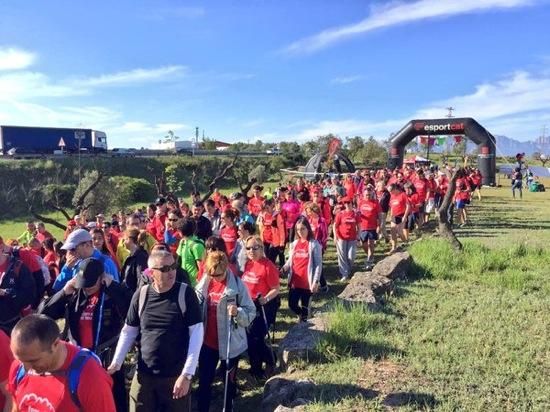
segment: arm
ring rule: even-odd
[[[194,375],[197,367],[198,363],[199,356],[203,341],[204,333],[204,327],[202,322],[189,326],[189,341],[187,354],[187,358],[182,371],[182,375],[186,374],[190,375]]]
[[[0,382],[0,395],[3,395],[5,399],[5,404],[3,409],[2,412],[10,412],[17,411],[17,407],[13,404],[11,395],[8,390],[7,388],[8,384],[7,379],[6,381]]]
[[[125,324],[121,331],[119,339],[116,347],[114,356],[110,366],[108,368],[108,372],[111,374],[119,370],[123,363],[126,355],[133,344],[134,343],[139,331],[139,327],[130,326],[127,324]]]
[[[313,275],[313,284],[317,284],[319,283],[322,270],[322,249],[319,243],[314,240],[314,246],[312,252]]]
[[[69,301],[69,295],[65,293],[65,289],[62,289],[46,300],[39,310],[39,314],[43,314],[53,319],[62,319],[65,315],[65,308]]]
[[[242,281],[238,278],[236,278],[238,285],[238,290],[240,301],[238,304],[236,320],[238,325],[245,328],[249,326],[252,322],[256,316],[256,308],[249,294],[248,290]]]

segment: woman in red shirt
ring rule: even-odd
[[[405,193],[407,196],[411,209],[408,218],[406,222],[404,222],[403,233],[406,242],[409,240],[409,233],[415,229],[420,218],[420,212],[423,202],[416,189],[415,185],[409,182],[404,185]]]
[[[398,235],[405,242],[403,231],[404,224],[407,220],[411,210],[410,204],[406,195],[399,184],[395,183],[390,185],[388,189],[390,193],[390,211],[392,216],[390,229],[391,235],[391,241],[390,239],[391,248],[387,255],[394,253],[397,249],[397,239]]]
[[[232,256],[234,250],[238,239],[238,229],[235,223],[235,219],[237,218],[237,213],[232,209],[228,209],[223,211],[221,215],[222,225],[220,231],[220,237],[224,240],[226,247],[228,256]]]
[[[335,222],[333,227],[334,231],[334,238],[336,245],[338,261],[338,265],[341,277],[341,281],[346,281],[351,277],[351,273],[356,255],[359,219],[357,213],[353,208],[352,203],[352,199],[344,198],[344,210],[338,213],[335,218]]]
[[[262,211],[259,215],[256,223],[257,223],[262,241],[266,257],[274,263],[279,252],[279,247],[283,247],[286,233],[284,220],[280,213],[274,213],[275,202],[271,199],[266,199]]]
[[[270,375],[275,366],[275,356],[265,343],[265,339],[270,327],[275,323],[276,313],[280,305],[279,292],[280,284],[278,268],[264,255],[263,242],[259,236],[250,236],[245,240],[246,253],[248,259],[241,279],[247,288],[256,306],[257,315],[247,330],[248,352],[251,367],[250,372],[253,376],[262,378],[264,376],[263,363],[266,362],[266,374]]]
[[[289,288],[288,303],[289,307],[299,318],[303,322],[307,321],[309,314],[309,307],[311,296],[319,290],[319,285],[322,269],[322,254],[321,245],[315,240],[309,223],[305,217],[301,215],[296,222],[294,228],[296,239],[291,243],[290,247],[288,260],[280,271],[289,273]]]
[[[365,269],[368,270],[372,269],[375,244],[378,239],[378,234],[377,230],[381,227],[380,223],[382,214],[380,205],[375,192],[374,188],[371,184],[367,184],[363,197],[358,203],[360,238],[364,250],[367,256],[365,264]]]

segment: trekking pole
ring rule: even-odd
[[[271,340],[270,341],[270,337],[269,330],[270,330],[266,315],[264,306],[260,304],[261,311],[266,328],[268,336],[268,339],[267,339],[269,346],[270,351],[272,360],[273,362],[273,367],[277,366],[276,365],[276,361],[274,352]],[[260,295],[259,293],[258,298],[258,299],[262,297],[261,293]]]
[[[228,394],[228,390],[230,374],[229,362],[230,358],[230,352],[231,332],[233,325],[233,317],[228,315],[228,333],[226,353],[226,373],[225,378],[224,395],[223,408],[223,412],[227,411]],[[230,300],[228,298],[228,307],[230,304],[234,304],[237,302],[234,299]]]

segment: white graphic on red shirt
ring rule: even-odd
[[[255,272],[248,271],[244,273],[241,279],[244,283],[245,282],[253,284],[259,284],[260,280],[258,276],[257,276]]]
[[[308,251],[306,250],[301,250],[297,249],[295,252],[295,257],[298,258],[307,258],[308,256]]]
[[[33,393],[29,393],[24,395],[19,405],[19,410],[22,412],[56,412],[54,407],[47,398],[40,397]]]

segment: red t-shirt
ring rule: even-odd
[[[398,193],[400,194],[394,195],[392,194],[390,198],[390,208],[392,216],[396,217],[397,216],[403,216],[405,212],[408,201],[407,195],[403,192]]]
[[[252,299],[256,299],[260,293],[264,298],[269,291],[278,287],[280,283],[279,278],[279,273],[276,266],[268,259],[264,257],[256,261],[249,260],[246,264],[243,274],[241,278],[244,283],[247,287],[250,295]]]
[[[14,386],[14,379],[20,362],[13,361],[10,370],[8,388],[14,399],[19,412],[51,412],[55,411],[70,412],[95,412],[99,411],[116,412],[112,391],[112,379],[97,361],[89,359],[83,367],[81,372],[77,394],[82,407],[78,409],[72,401],[65,374],[61,372],[66,371],[80,349],[76,346],[66,342],[59,343],[66,346],[67,354],[66,360],[60,369],[60,373],[41,375],[28,371],[18,385]]]
[[[308,277],[308,267],[310,258],[309,253],[309,241],[305,240],[298,240],[295,246],[291,271],[292,269],[291,286],[297,288],[305,289],[309,290],[310,288]]]
[[[437,190],[437,183],[433,178],[429,178],[427,182],[428,182],[429,193],[428,197],[429,199],[433,199],[435,198],[435,194]]]
[[[86,306],[81,315],[79,323],[80,341],[80,346],[89,349],[93,348],[94,343],[93,328],[93,315],[95,308],[99,301],[99,291],[93,295],[89,297],[88,302]]]
[[[456,180],[456,185],[455,200],[462,200],[464,201],[469,199],[470,198],[470,194],[469,187],[467,180],[464,178],[460,178]]]
[[[249,213],[253,215],[254,216],[258,216],[261,212],[264,200],[261,196],[260,198],[253,197],[248,201],[248,207]]]
[[[224,226],[220,231],[220,236],[223,240],[225,244],[228,256],[231,256],[236,246],[236,243],[238,239],[238,231],[237,226],[228,227]]]
[[[360,228],[362,231],[367,230],[376,230],[378,226],[378,217],[380,212],[381,214],[381,209],[378,201],[371,199],[361,199],[358,204],[360,223]]]
[[[8,336],[0,329],[0,383],[3,382],[8,381],[10,366],[14,360],[10,347],[10,340]],[[5,403],[5,399],[4,395],[0,391],[0,410],[3,410]]]
[[[19,256],[23,264],[28,268],[31,273],[38,271],[41,271],[41,266],[38,260],[36,255],[32,252],[28,250],[24,249],[19,249]]]
[[[418,213],[420,209],[420,204],[423,203],[420,198],[417,192],[412,194],[407,196],[409,201],[409,203],[411,206],[411,213]]]
[[[204,344],[213,349],[217,350],[219,346],[218,343],[217,314],[217,307],[226,288],[226,278],[222,281],[211,280],[208,286],[207,307],[207,312],[206,329],[204,339]]]
[[[262,233],[262,241],[269,244],[273,243],[273,230],[272,226],[274,218],[273,219],[273,214],[265,212],[264,211],[261,215],[263,228]]]
[[[422,204],[426,199],[427,193],[429,188],[427,179],[423,178],[418,178],[414,180],[413,184],[415,188],[419,198],[419,200]]]
[[[338,238],[344,240],[355,240],[357,237],[357,229],[358,217],[357,213],[353,210],[349,211],[345,210],[336,215],[335,223],[336,233]]]

